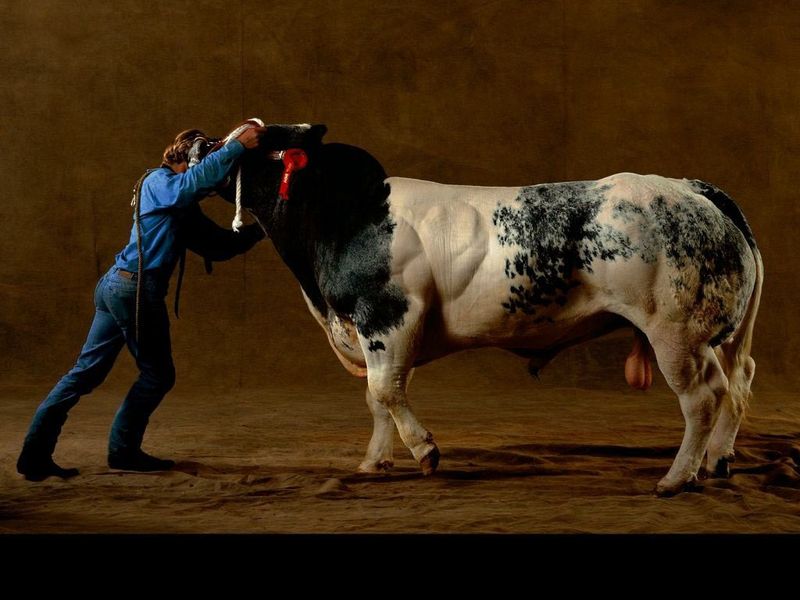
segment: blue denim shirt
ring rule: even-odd
[[[236,140],[231,140],[221,149],[205,157],[201,162],[182,173],[176,173],[166,167],[151,170],[142,182],[140,215],[142,230],[143,267],[147,270],[159,269],[168,279],[183,249],[180,238],[177,234],[182,212],[207,194],[224,179],[234,162],[245,150],[243,145]],[[115,257],[116,267],[135,273],[138,269],[137,230],[134,220],[128,244]]]

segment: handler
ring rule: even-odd
[[[36,410],[17,463],[17,471],[30,481],[40,481],[50,476],[71,477],[78,474],[78,469],[60,467],[51,458],[69,411],[78,401],[104,381],[124,344],[135,359],[140,372],[117,412],[111,430],[108,451],[108,465],[112,468],[136,471],[154,471],[170,469],[175,462],[156,458],[142,451],[141,444],[150,416],[176,381],[171,349],[168,312],[165,301],[170,277],[177,263],[181,262],[181,275],[186,248],[205,257],[208,272],[212,261],[227,260],[250,249],[265,234],[257,223],[244,227],[237,233],[220,227],[202,213],[198,202],[225,178],[237,158],[248,149],[256,148],[266,128],[252,127],[189,169],[188,154],[197,138],[208,139],[202,131],[194,129],[181,132],[164,151],[161,167],[147,171],[139,183],[138,206],[141,240],[137,236],[136,209],[129,243],[116,256],[114,264],[100,279],[94,291],[95,315],[85,343],[74,367],[64,375]],[[140,250],[143,261],[142,280],[138,281]],[[137,285],[141,286],[137,308]],[[175,311],[180,284],[179,274]]]

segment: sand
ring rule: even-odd
[[[474,358],[450,358],[419,370],[411,387],[417,414],[435,435],[443,456],[438,474],[424,478],[397,437],[394,473],[375,476],[355,473],[371,434],[371,420],[363,398],[363,382],[342,374],[340,383],[320,385],[311,378],[274,388],[202,391],[177,387],[155,413],[144,448],[179,462],[172,473],[140,474],[111,471],[105,464],[106,434],[126,381],[122,375],[84,399],[72,412],[55,455],[60,464],[81,468],[81,475],[68,481],[27,482],[14,472],[14,463],[32,411],[48,386],[1,386],[0,395],[0,532],[800,532],[800,406],[796,396],[776,391],[758,391],[737,443],[738,459],[729,480],[704,480],[700,490],[668,499],[654,497],[652,489],[669,466],[680,442],[683,425],[677,401],[660,379],[647,394],[624,388],[622,377],[583,388],[562,387],[529,379],[499,376],[495,382]],[[522,362],[512,359],[508,370],[525,368]],[[473,370],[474,386],[463,384]],[[441,385],[449,377],[462,385]]]

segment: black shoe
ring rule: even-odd
[[[51,457],[33,457],[24,453],[19,458],[17,464],[17,471],[24,476],[26,480],[39,482],[51,476],[54,476],[66,479],[73,477],[79,474],[79,470],[75,468],[62,468],[53,461]]]
[[[148,472],[169,470],[174,467],[175,462],[167,459],[160,459],[152,456],[139,449],[131,452],[108,453],[108,466],[111,468],[131,471]]]

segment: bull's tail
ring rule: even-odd
[[[731,337],[715,349],[725,372],[729,379],[730,387],[730,394],[737,410],[744,411],[751,396],[750,388],[755,370],[755,362],[751,356],[752,341],[755,322],[759,307],[764,275],[763,263],[758,248],[751,249],[755,260],[756,275],[754,287],[743,319]]]
[[[731,390],[730,394],[737,410],[743,412],[750,397],[750,386],[754,373],[755,363],[750,355],[754,325],[760,302],[764,273],[763,263],[752,230],[738,205],[723,191],[711,184],[698,180],[693,180],[689,182],[693,190],[705,197],[736,225],[743,235],[753,254],[756,272],[755,284],[744,317],[732,336],[715,348],[716,353],[725,372],[729,379]]]
[[[727,477],[730,473],[730,463],[735,460],[734,445],[738,430],[752,397],[751,386],[755,371],[755,362],[751,356],[753,330],[760,302],[764,273],[763,263],[758,248],[752,248],[755,261],[756,277],[754,286],[744,318],[732,336],[713,349],[728,380],[728,390],[722,400],[722,405],[707,448],[707,471],[717,477]]]
[[[723,398],[722,405],[707,448],[707,466],[709,473],[719,477],[727,477],[730,472],[729,464],[735,460],[734,444],[739,428],[752,396],[751,387],[755,371],[755,362],[751,356],[753,332],[760,302],[764,276],[764,266],[752,232],[740,209],[729,197],[716,187],[700,182],[694,181],[692,187],[707,198],[738,227],[745,238],[752,252],[755,265],[755,282],[743,319],[730,337],[713,349],[728,380],[728,391]]]

